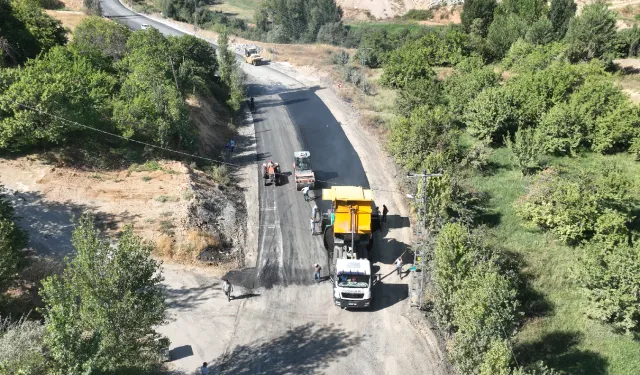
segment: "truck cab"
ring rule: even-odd
[[[370,261],[366,259],[337,259],[335,269],[333,288],[333,294],[334,304],[343,308],[367,308],[371,306],[372,300],[371,288],[372,286],[372,274]]]

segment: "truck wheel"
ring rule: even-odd
[[[300,191],[302,189],[302,185],[298,183],[296,183],[296,187],[297,191]]]
[[[257,64],[258,63],[254,60],[252,63],[253,66],[256,66]]]

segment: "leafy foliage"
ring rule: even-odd
[[[630,334],[636,334],[640,332],[640,280],[637,276],[640,272],[640,247],[637,243],[632,246],[623,242],[613,248],[607,247],[603,248],[598,242],[585,248],[580,275],[580,279],[590,302],[588,313],[591,318],[610,324],[617,330]]]
[[[580,15],[571,20],[566,37],[571,46],[571,55],[574,60],[589,60],[602,57],[607,53],[612,51],[616,37],[616,20],[615,13],[609,9],[605,2],[599,0],[595,2],[585,5]]]
[[[472,31],[472,24],[475,24],[474,30],[481,36],[485,37],[492,22],[497,4],[495,0],[469,0],[464,2],[463,6],[463,10],[461,14],[461,22],[467,32]]]
[[[229,96],[227,103],[233,110],[238,110],[244,98],[244,81],[245,77],[234,54],[228,47],[228,35],[226,31],[219,35],[218,40],[218,48],[220,52],[219,60],[221,81],[226,86]]]
[[[449,30],[441,34],[430,33],[416,41],[407,43],[389,54],[385,62],[384,69],[380,82],[391,87],[401,88],[414,80],[433,77],[435,74],[429,66],[443,66],[454,65],[461,61],[464,56],[468,56],[467,41],[466,35],[456,30]]]
[[[101,54],[116,61],[121,60],[124,56],[126,49],[126,44],[131,32],[126,26],[98,17],[88,17],[74,29],[71,46],[75,49],[82,55],[88,55]]]
[[[57,374],[84,374],[90,372],[102,372],[119,373],[150,368],[158,363],[160,354],[167,344],[153,328],[164,322],[165,312],[164,298],[159,284],[162,279],[159,273],[159,264],[150,258],[152,247],[142,244],[140,239],[134,235],[131,226],[125,229],[116,247],[112,247],[109,241],[98,233],[87,216],[81,218],[73,235],[72,242],[77,251],[76,257],[68,263],[63,275],[50,277],[44,281],[42,295],[46,306],[44,311],[46,330],[45,340],[51,353],[52,366]]]
[[[0,66],[6,64],[22,64],[29,58],[35,58],[38,53],[47,51],[57,45],[64,45],[67,40],[65,31],[60,22],[49,16],[42,10],[36,0],[0,0]]]
[[[523,19],[526,23],[530,24],[539,19],[546,11],[546,1],[542,0],[506,0],[501,2],[497,13],[502,14],[512,14],[518,16]]]
[[[28,238],[27,233],[21,229],[16,224],[17,218],[12,204],[9,202],[3,187],[0,186],[0,287],[3,287],[8,281],[12,280],[23,261],[24,255],[22,251],[27,244]]]
[[[553,26],[551,22],[547,17],[543,15],[542,17],[532,24],[528,30],[525,35],[525,40],[530,43],[534,45],[542,45],[550,43],[555,40],[556,34],[554,33]]]
[[[442,86],[438,80],[428,78],[426,79],[421,79],[409,82],[399,93],[396,102],[396,107],[399,114],[406,114],[410,113],[419,106],[425,106],[429,108],[433,108],[440,104],[444,104],[444,100],[442,92]]]
[[[51,143],[62,143],[75,132],[79,132],[80,128],[59,118],[64,118],[108,130],[110,125],[105,120],[108,116],[109,108],[117,80],[107,73],[94,68],[88,60],[62,47],[56,47],[43,57],[36,60],[31,60],[23,70],[19,72],[15,80],[0,96],[0,107],[5,113],[0,123],[0,148],[18,149],[29,146]],[[36,112],[21,105],[22,104],[59,116],[55,118]]]
[[[515,132],[513,141],[511,141],[510,137],[505,137],[505,143],[512,152],[518,164],[523,175],[527,175],[531,174],[540,168],[541,162],[540,158],[542,154],[541,150],[542,146],[538,132],[532,128],[522,128]]]
[[[336,4],[335,0],[299,1],[274,0],[266,0],[261,5],[260,9],[255,12],[255,22],[258,32],[266,34],[273,32],[278,28],[280,35],[280,42],[292,42],[296,41],[307,42],[315,42],[322,27],[332,23],[329,34],[327,29],[323,30],[322,37],[326,40],[328,34],[335,35],[340,32],[340,27],[344,28],[341,23],[343,13],[341,8]]]
[[[521,217],[546,230],[550,230],[557,234],[563,242],[570,244],[579,244],[593,237],[604,224],[598,219],[612,210],[621,214],[626,218],[621,224],[618,220],[619,229],[624,231],[624,225],[631,220],[630,210],[635,204],[630,192],[630,181],[619,169],[612,165],[607,164],[602,167],[599,173],[582,173],[578,176],[571,178],[564,178],[554,169],[546,170],[538,176],[526,195],[515,204],[516,210]],[[607,232],[617,232],[610,227],[607,227]]]
[[[28,320],[26,316],[16,321],[10,321],[9,318],[0,319],[0,373],[5,374],[36,375],[47,373],[47,365],[43,340],[44,334],[44,327],[40,322]]]
[[[556,34],[557,39],[563,38],[568,30],[569,24],[576,13],[577,5],[573,0],[551,0],[549,12],[549,18],[552,24],[553,29]]]
[[[461,117],[466,110],[468,105],[475,99],[478,94],[482,92],[485,88],[489,88],[498,85],[498,76],[491,68],[479,66],[458,66],[458,70],[443,83],[445,95],[450,111],[457,117]]]
[[[487,38],[487,42],[491,51],[491,57],[497,60],[503,58],[513,43],[520,38],[524,37],[527,31],[527,25],[525,21],[515,14],[510,13],[505,15],[497,14],[489,28]]]

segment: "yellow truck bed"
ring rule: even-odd
[[[351,233],[351,218],[352,220],[351,208],[355,208],[355,233],[360,234],[366,234],[371,233],[371,219],[373,195],[371,189],[364,189],[360,187],[341,186],[322,190],[322,199],[334,202],[334,209],[335,216],[333,225],[335,234],[344,234]]]

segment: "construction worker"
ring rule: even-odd
[[[252,96],[250,99],[250,108],[253,109],[254,109],[254,99]]]
[[[398,257],[395,262],[396,266],[397,273],[400,278],[401,280],[402,278],[402,268],[403,266],[402,257]]]
[[[305,201],[308,201],[309,199],[309,187],[307,186],[305,186],[302,190]]]
[[[315,219],[317,215],[317,209],[318,211],[317,205],[314,204],[314,205],[312,209],[312,218]]]
[[[314,279],[316,282],[320,282],[321,274],[321,270],[322,268],[318,265],[320,264],[315,263],[314,266]]]
[[[226,279],[223,279],[224,282],[222,287],[223,291],[227,297],[229,302],[230,302],[231,296],[231,294],[233,290],[233,288],[230,282]]]
[[[313,217],[311,217],[310,221],[311,231],[311,232],[312,237],[315,233],[315,218]]]

